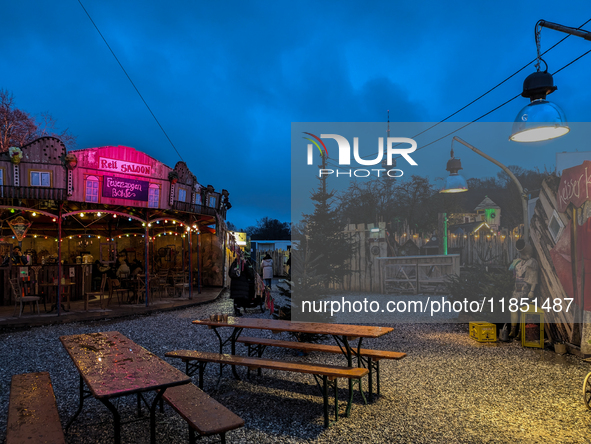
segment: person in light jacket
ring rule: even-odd
[[[270,255],[267,253],[261,263],[262,276],[266,286],[271,287],[272,280],[273,276],[273,261]]]

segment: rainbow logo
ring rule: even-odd
[[[306,132],[303,133],[309,135],[310,135],[320,143],[324,149],[324,153],[316,141],[312,139],[307,137],[302,137],[305,139],[311,142],[319,149],[321,157],[322,155],[323,157],[326,153],[326,157],[328,157],[328,154],[327,149],[325,145],[320,138],[313,134]]]

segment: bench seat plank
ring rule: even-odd
[[[6,444],[13,444],[32,443],[65,444],[65,439],[58,413],[56,401],[49,373],[44,372],[15,375],[12,377],[10,393],[6,439]]]
[[[202,436],[208,436],[223,433],[244,426],[244,420],[205,393],[196,386],[192,384],[185,385],[168,388],[163,395],[165,401]]]
[[[288,361],[281,361],[259,358],[207,352],[187,350],[178,350],[165,353],[166,357],[180,358],[184,361],[197,361],[244,366],[254,368],[263,368],[275,370],[297,372],[327,376],[333,378],[349,378],[358,379],[366,375],[369,371],[365,368],[336,366]]]
[[[249,337],[239,337],[236,342],[244,343],[246,345],[252,344],[279,347],[300,350],[304,352],[310,352],[315,351],[339,354],[343,354],[340,346],[291,341],[287,341],[263,338]],[[407,353],[380,350],[362,349],[360,350],[361,356],[370,357],[375,361],[382,359],[392,359],[397,360],[405,357]],[[356,353],[357,349],[352,347],[353,352]]]

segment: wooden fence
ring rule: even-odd
[[[423,255],[436,256],[440,252],[438,247],[429,247],[434,244],[429,242],[431,235],[425,236],[408,229],[402,232],[388,233],[384,222],[377,224],[351,224],[347,226],[345,232],[354,244],[355,251],[349,263],[351,272],[343,281],[340,289],[351,291],[359,291],[380,292],[384,290],[384,279],[395,279],[385,275],[394,272],[392,268],[386,272],[385,268],[388,263],[384,258],[394,258]],[[453,262],[459,266],[481,265],[507,267],[518,254],[515,245],[519,238],[519,234],[510,233],[505,235],[495,233],[485,234],[481,231],[478,235],[456,235],[448,232],[448,255],[457,255]],[[420,271],[412,276],[419,276],[424,271]],[[417,291],[420,285],[410,291]],[[454,264],[454,273],[456,269]]]

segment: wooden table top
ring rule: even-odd
[[[61,336],[60,339],[92,394],[97,398],[109,398],[180,385],[191,382],[191,378],[186,375],[165,361],[135,343],[117,331],[66,336]]]
[[[280,320],[238,317],[228,317],[227,322],[206,320],[194,320],[193,324],[206,325],[213,327],[228,327],[258,329],[302,333],[321,334],[337,336],[359,337],[366,338],[377,338],[394,330],[390,327],[384,327],[342,324],[318,323],[294,322]]]

